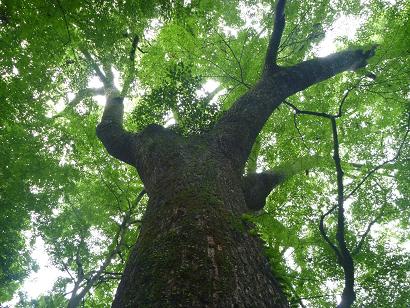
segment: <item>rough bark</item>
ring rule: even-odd
[[[219,149],[213,148],[209,138],[201,137],[186,139],[158,126],[150,126],[140,134],[137,150],[137,169],[145,185],[150,199],[143,221],[139,238],[130,257],[112,307],[283,307],[287,307],[287,302],[272,274],[260,240],[248,234],[249,225],[241,220],[241,215],[246,209],[241,183],[241,176]]]

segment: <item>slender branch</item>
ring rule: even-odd
[[[342,115],[343,110],[343,106],[346,100],[350,93],[358,87],[363,79],[365,78],[363,77],[361,77],[355,84],[346,91],[345,92],[339,104],[338,112],[335,116],[335,118],[340,118]]]
[[[128,93],[129,89],[135,78],[135,63],[136,49],[140,50],[138,47],[139,40],[139,36],[135,35],[133,39],[130,51],[129,58],[129,67],[128,72],[126,75],[121,93],[121,96],[125,97]]]
[[[224,78],[225,77],[229,78],[244,86],[248,89],[252,88],[251,87],[250,85],[235,77],[230,74],[218,64],[214,61],[210,61],[210,63],[216,67],[224,73],[225,74]]]
[[[319,223],[319,230],[321,235],[326,242],[329,246],[334,252],[337,258],[337,262],[340,263],[341,261],[341,256],[340,252],[334,243],[331,241],[326,232],[324,224],[324,219],[329,215],[337,208],[337,204],[335,205],[325,213],[321,215]]]
[[[382,168],[386,165],[392,163],[398,159],[400,157],[402,149],[406,143],[406,140],[408,136],[410,129],[410,115],[409,113],[408,119],[408,123],[407,128],[402,141],[399,147],[395,156],[391,159],[387,160],[370,170],[366,175],[345,198],[345,200],[349,199],[351,196],[355,194],[357,190],[361,187],[364,182],[377,171]]]
[[[367,228],[361,237],[360,241],[359,242],[355,248],[353,249],[352,254],[353,256],[357,255],[360,251],[362,247],[367,236],[371,230],[371,228],[377,221],[382,215],[381,213],[376,217],[368,224]]]
[[[208,93],[206,97],[205,96],[205,101],[209,103],[212,99],[214,99],[217,94],[219,93],[224,89],[222,85],[220,85],[212,91]]]
[[[86,59],[90,64],[102,83],[103,83],[105,87],[107,87],[111,86],[108,82],[108,81],[105,75],[100,68],[96,61],[97,60],[94,60],[89,52],[86,48],[82,47],[83,48],[80,48],[81,53],[83,54]]]
[[[61,117],[68,111],[69,111],[76,107],[80,102],[86,98],[87,98],[99,95],[104,95],[105,93],[104,88],[87,88],[79,90],[75,97],[66,105],[65,109],[52,117],[54,119]]]
[[[333,140],[333,159],[335,164],[337,181],[337,204],[332,207],[332,208],[320,217],[319,230],[323,238],[335,253],[339,264],[340,264],[344,272],[344,287],[342,295],[342,300],[338,307],[350,307],[355,300],[356,297],[354,289],[354,265],[351,253],[346,244],[345,235],[346,228],[345,224],[344,207],[344,190],[343,177],[344,173],[342,168],[339,150],[339,142],[336,121],[336,119],[342,115],[342,106],[347,97],[348,93],[343,96],[343,97],[339,107],[339,112],[337,115],[333,115],[321,112],[317,112],[301,110],[294,105],[286,101],[285,104],[291,107],[295,112],[295,114],[303,114],[316,116],[326,118],[330,120],[331,124]],[[337,221],[336,236],[337,246],[333,243],[327,235],[324,226],[324,218],[336,209],[337,207]]]
[[[282,36],[285,26],[285,16],[284,9],[285,11],[286,0],[278,0],[276,5],[275,14],[274,27],[272,35],[271,35],[266,55],[265,59],[264,72],[271,73],[277,69],[277,64],[278,50]]]
[[[223,42],[225,44],[232,54],[236,62],[240,72],[240,79],[242,84],[246,84],[246,82],[244,80],[244,76],[243,69],[241,63],[241,61],[237,58],[236,53],[235,53],[230,45],[224,38],[221,34],[218,34],[221,39]]]
[[[286,105],[290,107],[294,110],[295,114],[301,114],[310,115],[327,118],[330,119],[334,118],[335,116],[333,115],[321,112],[316,112],[312,111],[302,110],[298,109],[296,106],[289,102],[285,100],[284,103]]]
[[[105,275],[121,276],[123,273],[119,272],[115,272],[103,271],[102,274]],[[92,271],[95,272],[97,271]]]
[[[339,151],[339,144],[336,121],[334,116],[331,121],[333,140],[333,149],[334,153],[333,160],[334,158],[337,177],[337,225],[336,238],[341,256],[340,263],[344,272],[344,287],[341,302],[338,307],[350,307],[355,300],[356,296],[354,289],[354,284],[355,280],[354,275],[354,265],[351,253],[347,246],[345,238],[345,233],[346,229],[345,225],[344,206],[344,192],[343,177],[344,173],[341,165],[341,161]]]
[[[299,25],[297,22],[295,25],[286,37],[281,43],[278,49],[278,52],[280,52],[286,49],[284,48],[290,46],[287,43],[294,35],[296,33],[296,29],[300,28],[299,27]]]
[[[122,211],[121,204],[119,197],[117,194],[108,182],[106,181],[105,180],[103,176],[100,176],[100,178],[103,183],[113,195],[116,200],[117,204],[117,209],[120,211]]]
[[[94,285],[101,279],[105,279],[108,277],[103,277],[106,269],[111,263],[114,257],[119,253],[121,248],[124,244],[125,238],[125,234],[128,229],[131,216],[131,210],[124,215],[120,225],[116,233],[109,246],[111,249],[108,253],[103,262],[97,271],[93,271],[94,274],[87,281],[82,290],[76,296],[74,292],[73,295],[74,295],[70,300],[68,307],[71,308],[77,307],[80,302]],[[138,205],[142,198],[146,193],[144,188],[138,195],[134,207]],[[111,275],[115,275],[113,272]],[[77,289],[78,291],[78,284]]]
[[[335,295],[331,294],[326,294],[328,295],[320,295],[307,297],[299,298],[302,299],[313,299],[327,297],[332,297]]]
[[[339,105],[338,112],[336,116],[338,118],[342,116],[342,111],[343,105],[351,91],[354,89],[352,88],[348,90],[347,90],[343,96]]]
[[[68,265],[64,262],[62,262],[64,270],[66,271],[72,280],[75,280],[68,268]]]
[[[308,146],[307,146],[304,138],[298,126],[297,119],[297,115],[295,112],[293,115],[294,126],[301,140],[303,145],[309,154],[310,150]]]

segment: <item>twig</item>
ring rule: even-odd
[[[244,80],[243,71],[242,67],[241,62],[237,57],[235,53],[228,42],[226,41],[222,35],[218,33],[219,38],[220,37],[224,44],[225,44],[232,54],[238,66],[240,73],[240,78],[242,83],[245,84],[247,83]]]
[[[297,119],[297,115],[295,112],[293,115],[294,126],[297,131],[298,135],[299,135],[303,145],[306,149],[308,152],[309,154],[310,150],[308,146],[307,146],[303,136],[301,133],[301,132],[298,126]]]
[[[345,198],[345,200],[349,199],[361,186],[368,178],[378,170],[384,167],[384,166],[393,162],[399,158],[403,147],[404,147],[407,138],[409,133],[410,127],[410,114],[409,112],[408,123],[407,128],[404,136],[402,141],[396,154],[393,158],[382,163],[372,169],[356,186]]]
[[[369,233],[372,227],[382,215],[382,213],[381,213],[376,217],[368,224],[367,228],[361,237],[360,241],[359,242],[355,248],[353,249],[352,254],[353,256],[357,255],[360,251],[364,242],[365,239]]]

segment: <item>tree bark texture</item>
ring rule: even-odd
[[[261,241],[247,232],[251,226],[241,220],[241,214],[246,211],[246,207],[241,179],[241,174],[207,136],[200,137],[184,138],[159,126],[151,125],[141,133],[135,135],[137,156],[136,165],[149,196],[149,201],[138,240],[130,256],[112,307],[287,307],[287,301],[271,272],[268,260],[264,255]]]

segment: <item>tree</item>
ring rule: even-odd
[[[27,189],[20,195],[38,199],[39,193],[52,200],[40,200],[40,206],[17,210],[17,216],[24,212],[26,225],[14,225],[14,235],[27,228],[31,212],[41,215],[34,225],[47,242],[55,262],[72,275],[71,299],[79,301],[77,286],[88,290],[104,283],[96,263],[106,259],[120,248],[125,254],[129,246],[115,241],[117,232],[128,226],[127,206],[140,190],[121,187],[133,178],[124,168],[103,156],[91,132],[98,115],[90,97],[106,93],[107,101],[102,120],[97,129],[99,137],[111,155],[137,169],[149,198],[139,234],[118,289],[114,305],[202,305],[288,306],[288,299],[303,304],[330,305],[337,290],[324,295],[321,286],[329,278],[344,280],[341,307],[349,307],[357,296],[362,304],[366,293],[377,294],[378,284],[368,282],[373,271],[404,287],[408,258],[386,246],[382,236],[367,242],[374,224],[401,221],[406,226],[406,155],[408,87],[406,64],[408,59],[406,28],[408,5],[399,2],[383,13],[378,2],[374,2],[356,46],[368,45],[361,49],[352,48],[324,58],[312,58],[311,49],[322,37],[323,29],[332,22],[332,5],[288,3],[280,0],[276,6],[274,30],[269,41],[251,28],[246,29],[238,15],[238,3],[224,1],[181,3],[153,2],[149,5],[136,2],[100,3],[96,9],[90,4],[57,1],[45,8],[38,2],[7,4],[2,10],[2,22],[8,30],[19,28],[18,37],[7,55],[6,77],[13,80],[11,94],[6,96],[7,116],[27,107],[11,103],[22,96],[20,88],[28,92],[39,128],[26,134],[40,144],[47,143],[43,156],[54,163],[53,173],[70,172],[69,176],[44,177],[44,182],[27,181]],[[137,129],[138,133],[127,133],[122,124],[123,101],[142,89],[146,91],[124,124],[129,129]],[[98,255],[88,248],[94,227],[115,240]],[[47,118],[45,102],[62,99],[67,91],[78,91],[77,97],[67,99],[65,111]],[[207,75],[219,81],[220,87],[206,97],[196,94]],[[34,30],[44,29],[41,40],[32,39],[27,16],[39,21]],[[96,89],[87,84],[89,76],[96,74],[102,86]],[[291,268],[283,263],[287,250],[299,268]],[[313,85],[349,69],[356,71],[306,89]],[[406,303],[406,292],[393,295],[391,302]],[[171,115],[176,123],[171,129],[160,126]],[[153,39],[145,29],[154,29],[159,20],[161,29]],[[64,194],[49,195],[54,186],[65,186]],[[370,35],[378,26],[387,29],[379,38]],[[374,264],[375,260],[394,270],[387,274]],[[344,13],[357,12],[362,6],[343,6]],[[368,303],[384,306],[382,296],[375,296]],[[393,154],[387,155],[377,145],[380,139]],[[40,76],[47,70],[54,73],[33,82],[31,75]],[[121,92],[115,86],[117,70],[121,73]],[[115,274],[122,265],[119,258],[112,260]],[[16,123],[30,127],[34,120],[27,118]],[[226,32],[236,25],[240,30],[235,37]],[[392,38],[393,33],[400,33],[393,44],[382,46]],[[18,126],[7,120],[13,136]],[[57,52],[45,55],[43,44]],[[254,173],[263,165],[272,171]],[[60,281],[60,292],[64,293],[67,282]],[[374,41],[380,44],[373,59]],[[266,11],[266,21],[272,20],[272,12]],[[378,127],[387,136],[376,137]],[[303,171],[311,175],[299,180]],[[351,185],[343,177],[355,180]],[[119,226],[105,222],[116,220]],[[265,240],[265,249],[257,234]],[[373,192],[368,197],[363,188]],[[14,173],[24,167],[16,165]],[[275,187],[274,195],[265,200]],[[52,207],[59,210],[51,216]],[[285,28],[285,10],[288,22]]]

